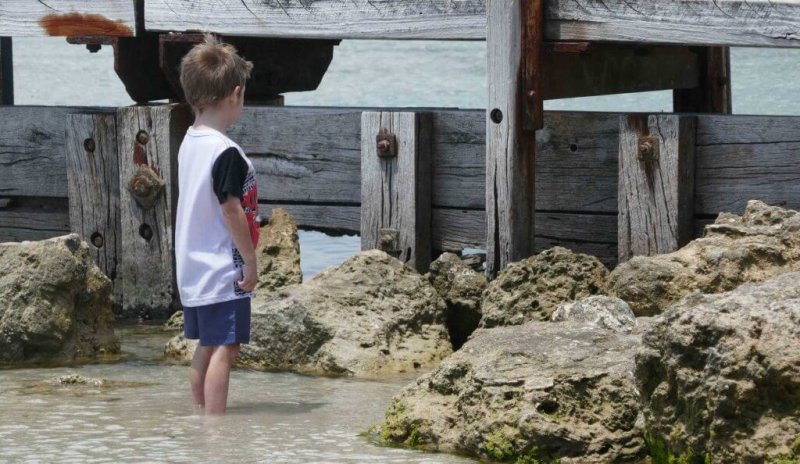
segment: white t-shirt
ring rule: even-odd
[[[258,207],[254,167],[241,148],[223,133],[209,128],[196,129],[190,125],[181,144],[178,155],[178,201],[176,214],[175,249],[177,284],[182,305],[188,307],[207,305],[251,296],[250,292],[242,291],[236,282],[242,278],[243,262],[224,221],[220,200],[214,191],[212,169],[219,156],[233,146],[247,163],[247,176],[242,189],[243,194],[242,205],[247,217],[254,246],[258,239]]]

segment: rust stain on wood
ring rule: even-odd
[[[148,165],[147,157],[146,155],[144,146],[137,142],[134,142],[134,146],[133,161],[135,165]]]
[[[133,30],[122,20],[112,20],[98,14],[86,14],[75,12],[63,14],[50,14],[40,18],[39,23],[50,36],[84,36],[88,35],[107,36],[133,36]]]

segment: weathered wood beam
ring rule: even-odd
[[[523,68],[524,32],[522,0],[489,0],[487,6],[488,99],[486,125],[486,180],[487,250],[486,275],[491,278],[504,269],[507,264],[531,256],[533,249],[534,171],[535,141],[534,133],[524,130],[525,95],[523,95]],[[531,10],[536,10],[536,6],[529,6]],[[534,3],[542,0],[530,0]]]
[[[67,198],[17,197],[0,197],[0,242],[11,241],[40,240],[62,235],[68,234],[70,230]]]
[[[145,0],[146,29],[161,31],[188,31],[205,30],[232,35],[297,38],[320,38],[333,39],[356,38],[385,39],[481,39],[485,38],[486,9],[485,0],[355,0],[344,2],[333,0],[318,0],[310,2],[298,0],[285,0],[278,2],[267,2],[256,0],[244,0],[237,2],[210,0],[177,1],[173,0]]]
[[[67,36],[90,35],[115,36],[135,36],[136,26],[134,0],[53,0],[43,1],[21,0],[3,0],[0,4],[0,36]]]
[[[707,45],[787,47],[800,47],[800,3],[795,0],[754,1],[744,0],[636,0],[624,1],[570,0],[547,0],[546,5],[546,39],[551,40],[565,40]]]
[[[673,89],[690,89],[698,87],[700,74],[699,67],[701,62],[697,54],[690,51],[689,47],[673,46],[646,46],[611,44],[591,44],[585,51],[573,53],[561,52],[552,50],[544,54],[542,68],[548,70],[542,74],[544,99],[553,99]]]
[[[694,88],[682,89],[674,86],[673,99],[673,112],[686,112],[732,114],[732,99],[730,47],[703,47],[694,51],[697,55],[699,76],[697,84]]]
[[[636,255],[646,256],[673,252],[693,238],[696,121],[694,117],[674,115],[630,115],[620,117],[619,220],[618,239],[619,261],[624,262]]]
[[[382,249],[422,273],[427,272],[431,257],[431,115],[426,113],[400,112],[366,112],[362,114],[361,147],[361,237],[362,249]]]
[[[121,281],[123,297],[122,315],[145,317],[165,317],[175,311],[180,304],[177,292],[174,262],[174,225],[177,202],[177,156],[180,143],[190,122],[188,108],[182,105],[162,105],[158,106],[138,106],[119,108],[116,114],[119,164],[121,257],[117,274]],[[155,193],[151,204],[141,197]],[[163,181],[163,188],[159,188],[152,180]]]
[[[14,105],[13,57],[12,40],[10,37],[0,37],[0,105]]]
[[[97,264],[113,282],[114,307],[120,308],[122,301],[122,287],[117,280],[117,266],[120,260],[120,209],[119,166],[117,152],[116,119],[113,113],[102,113],[98,114],[73,114],[67,116],[66,129],[66,153],[69,202],[70,230],[80,235],[82,240],[87,242]]]

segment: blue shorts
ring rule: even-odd
[[[184,336],[188,339],[200,339],[200,346],[216,346],[241,343],[249,343],[250,337],[251,307],[251,297],[246,297],[228,301],[195,307],[184,307]]]

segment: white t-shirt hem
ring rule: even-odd
[[[190,307],[203,306],[246,298],[249,298],[253,295],[248,294],[246,295],[227,295],[187,300],[182,300],[182,306],[186,307]]]

